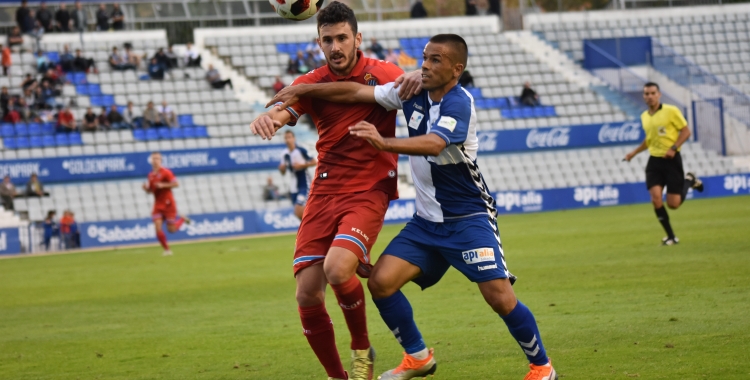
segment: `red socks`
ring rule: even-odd
[[[332,322],[325,308],[324,304],[307,307],[298,307],[303,327],[303,333],[306,337],[309,344],[320,362],[324,367],[329,377],[341,379],[345,379],[346,375],[337,350]]]
[[[158,231],[156,234],[158,240],[161,244],[164,249],[165,250],[169,250],[169,246],[167,242],[167,238],[166,235],[163,230],[162,231]]]
[[[350,332],[352,341],[351,346],[351,350],[362,350],[370,347],[366,321],[364,291],[361,282],[356,276],[352,276],[349,280],[341,284],[331,286],[341,307]]]

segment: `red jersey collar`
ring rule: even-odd
[[[364,70],[365,66],[366,66],[365,59],[361,50],[358,49],[356,53],[357,58],[357,62],[352,70],[349,75],[345,76],[336,76],[330,68],[330,66],[327,67],[329,72],[329,74],[334,81],[346,80],[351,78],[360,76]]]

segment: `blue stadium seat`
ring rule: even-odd
[[[42,125],[42,133],[45,134],[55,134],[56,132],[56,124],[53,122],[49,123],[46,123]]]
[[[141,129],[134,129],[133,132],[133,136],[134,140],[139,141],[145,141],[146,139],[145,135],[145,131]]]
[[[3,144],[5,149],[17,149],[17,145],[16,138],[14,137],[5,137],[7,138],[3,138]]]
[[[194,125],[193,118],[194,117],[190,114],[186,114],[188,115],[179,115],[178,118],[178,123],[181,127],[192,126]]]
[[[204,126],[196,126],[195,133],[196,131],[196,137],[201,138],[208,138],[209,136],[207,132],[207,128]]]
[[[16,138],[17,148],[20,149],[28,149],[30,146],[28,137],[24,136],[20,136]]]
[[[64,133],[60,133],[55,135],[54,136],[56,144],[56,145],[61,146],[65,146],[70,145],[70,142],[68,134]]]
[[[32,123],[28,124],[28,130],[30,135],[39,135],[43,134],[41,124],[37,123]]]
[[[74,84],[78,85],[79,84],[85,84],[86,82],[86,73],[78,72],[74,73],[71,73],[67,74],[68,79]]]
[[[104,105],[103,100],[103,96],[97,95],[95,96],[90,96],[90,105],[93,107],[100,107]]]
[[[80,95],[89,95],[88,86],[85,84],[79,84],[75,86],[76,88],[76,92]]]
[[[45,147],[52,147],[57,145],[56,143],[55,136],[51,135],[44,135],[40,138],[42,138],[42,145]]]
[[[15,128],[13,124],[7,124],[3,123],[5,124],[0,125],[0,137],[6,138],[15,136]]]
[[[104,94],[106,95],[102,95],[102,102],[104,106],[111,107],[112,104],[115,104],[114,99],[114,95],[108,95]]]
[[[467,88],[466,90],[471,94],[474,99],[481,99],[483,98],[482,93],[480,88],[473,87],[471,88]]]
[[[145,132],[145,139],[148,141],[154,140],[158,140],[159,138],[158,132],[154,129],[147,129]]]
[[[17,136],[27,136],[29,135],[29,131],[28,126],[24,123],[19,123],[15,125],[15,132]]]
[[[179,127],[177,128],[169,128],[170,132],[170,138],[173,139],[180,139],[185,138],[184,129],[184,127]]]
[[[196,138],[196,128],[194,127],[184,127],[179,129],[182,130],[184,139],[185,138]]]
[[[159,139],[171,139],[171,128],[169,127],[163,127],[157,129]]]
[[[59,54],[60,53],[52,51],[54,52],[48,52],[46,53],[47,57],[51,62],[55,63],[59,63],[60,57],[59,58]]]
[[[84,85],[87,86],[89,95],[102,95],[101,89],[99,84],[88,84]]]
[[[31,148],[39,148],[43,147],[42,140],[40,136],[30,136],[29,139],[29,144]]]
[[[544,109],[544,116],[547,117],[552,117],[557,116],[556,114],[556,110],[554,106],[545,106]]]
[[[76,133],[70,133],[68,136],[69,144],[72,145],[82,145],[83,143],[80,133],[74,132]]]

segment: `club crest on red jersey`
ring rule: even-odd
[[[375,86],[378,85],[378,80],[370,73],[366,73],[364,77],[364,81],[369,85],[371,86]]]

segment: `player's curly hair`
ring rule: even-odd
[[[338,1],[334,1],[317,13],[317,27],[319,31],[322,26],[337,24],[343,22],[347,22],[350,26],[355,36],[357,35],[358,31],[357,20],[353,10],[346,5]]]

